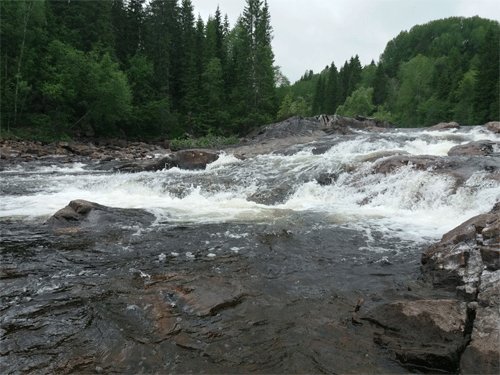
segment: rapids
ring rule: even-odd
[[[112,161],[65,164],[41,162],[22,163],[0,172],[1,274],[1,373],[69,373],[92,372],[160,373],[391,372],[427,372],[388,360],[372,342],[366,324],[360,328],[349,323],[349,315],[360,298],[376,301],[391,300],[414,292],[413,298],[441,293],[419,283],[420,254],[447,232],[471,217],[487,211],[500,199],[500,179],[488,177],[500,170],[499,146],[491,156],[452,159],[475,166],[467,180],[459,183],[453,174],[418,168],[411,163],[388,173],[374,173],[376,163],[395,155],[448,157],[448,151],[455,146],[481,140],[500,142],[500,136],[479,127],[439,131],[392,129],[382,133],[357,131],[352,135],[329,135],[311,143],[292,146],[284,151],[241,160],[226,152],[200,172],[175,168],[154,172],[118,173]],[[119,220],[113,228],[95,233],[52,233],[43,224],[50,216],[76,198],[112,207],[135,209],[152,217],[150,221]]]

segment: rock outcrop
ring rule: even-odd
[[[476,300],[483,270],[496,271],[500,269],[500,202],[489,213],[475,216],[443,236],[440,242],[430,246],[422,256],[423,271],[428,280],[438,287],[456,289],[458,293],[470,301]]]
[[[478,373],[487,374],[498,374],[500,370],[500,241],[500,202],[488,213],[472,218],[453,230],[444,235],[440,242],[431,246],[422,256],[423,271],[428,280],[436,286],[456,290],[458,297],[468,301],[470,312],[473,317],[472,326],[471,342],[465,349],[460,362],[460,372],[464,374]]]
[[[429,283],[452,298],[447,299],[427,300],[423,299],[405,300],[390,303],[372,304],[353,316],[353,323],[367,321],[379,329],[373,333],[374,342],[381,348],[393,356],[394,360],[408,367],[413,367],[464,374],[499,374],[500,366],[500,202],[488,213],[474,217],[444,235],[441,241],[432,245],[422,255],[422,274]]]

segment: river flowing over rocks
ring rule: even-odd
[[[1,206],[0,373],[9,374],[132,373],[136,374],[195,373],[499,373],[500,331],[500,124],[466,127],[451,122],[427,129],[395,129],[389,124],[362,118],[348,119],[333,115],[303,119],[298,117],[257,129],[238,144],[221,149],[169,151],[168,143],[153,145],[120,141],[90,141],[48,145],[2,140],[0,147]]]

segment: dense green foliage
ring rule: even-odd
[[[47,141],[74,135],[115,136],[134,138],[183,138],[185,134],[208,138],[245,133],[257,126],[294,115],[309,116],[321,113],[372,116],[395,122],[402,126],[427,126],[443,121],[456,121],[462,124],[479,124],[499,119],[499,23],[479,18],[450,18],[431,22],[401,33],[388,43],[378,62],[362,67],[358,56],[353,57],[338,69],[333,63],[316,75],[309,69],[293,86],[275,64],[271,46],[272,30],[268,5],[266,0],[247,0],[241,16],[232,28],[219,9],[205,23],[201,18],[195,19],[191,0],[108,0],[85,1],[24,0],[0,2],[1,29],[0,74],[1,133],[9,132]]]
[[[387,44],[378,64],[373,63],[362,68],[356,55],[337,71],[333,63],[317,75],[308,70],[301,79],[293,85],[278,90],[291,108],[296,101],[305,99],[307,104],[305,114],[337,113],[346,116],[370,116],[394,122],[404,127],[427,126],[444,121],[455,121],[463,125],[482,124],[488,121],[499,120],[499,22],[478,18],[460,18],[454,17],[416,26],[409,31],[402,32]]]
[[[250,130],[256,126],[272,121],[280,107],[276,97],[274,56],[271,48],[272,32],[267,2],[262,0],[248,0],[241,16],[232,29],[218,8],[205,24],[201,18],[195,19],[191,0],[109,0],[85,1],[26,0],[0,2],[2,47],[1,52],[1,132],[11,132],[45,140],[71,135],[117,136],[149,138],[176,138],[188,133],[196,136],[213,135],[229,135]]]

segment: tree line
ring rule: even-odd
[[[1,29],[0,72],[1,134],[10,133],[36,139],[50,140],[70,135],[115,136],[131,138],[181,138],[187,133],[195,136],[244,134],[257,126],[296,115],[309,116],[335,113],[350,117],[361,115],[390,121],[404,127],[427,126],[443,121],[456,121],[462,125],[483,123],[499,119],[499,23],[477,17],[467,18],[454,17],[416,26],[409,31],[404,31],[388,43],[378,62],[363,66],[356,55],[339,68],[332,63],[319,73],[309,70],[292,85],[273,61],[271,19],[267,0],[248,0],[237,22],[232,26],[218,7],[206,22],[196,15],[191,0],[105,0],[87,1],[21,0],[0,2]]]
[[[309,116],[324,113],[335,113],[350,117],[357,115],[369,116],[393,122],[403,127],[429,126],[445,121],[455,121],[462,125],[483,124],[487,122],[500,119],[499,112],[499,66],[499,23],[477,17],[468,18],[452,17],[413,27],[410,31],[404,31],[388,43],[378,63],[373,62],[362,68],[358,56],[353,57],[338,70],[333,62],[317,75],[308,69],[296,84],[283,86],[278,89],[281,105],[278,116],[283,117],[295,114]]]
[[[241,15],[233,27],[218,7],[206,22],[196,15],[191,0],[100,0],[92,1],[24,0],[0,2],[2,46],[1,51],[1,132],[12,132],[35,138],[58,134],[158,138],[175,138],[187,133],[199,136],[209,134],[226,135],[244,132],[256,126],[274,121],[279,104],[276,97],[274,55],[271,47],[272,29],[267,0],[247,0]]]

